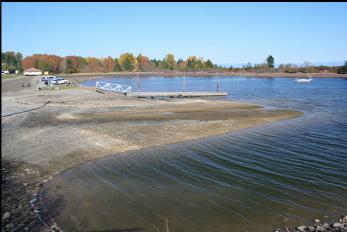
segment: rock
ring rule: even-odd
[[[6,228],[11,230],[14,226],[14,224],[10,223],[5,226]]]
[[[11,215],[10,212],[5,212],[3,216],[2,215],[2,220],[6,221],[6,220],[10,219]]]
[[[23,184],[25,188],[26,187],[28,186],[28,183],[25,183]]]
[[[42,183],[38,183],[37,182],[36,187],[41,187],[42,185]]]
[[[320,232],[324,232],[326,229],[322,226],[316,226],[315,231]]]
[[[328,223],[324,223],[323,227],[325,228],[329,228],[330,227]]]
[[[305,226],[298,226],[296,229],[301,232],[304,232],[305,231],[307,227]]]
[[[37,209],[36,208],[33,212],[36,214],[39,214],[40,211]]]
[[[319,219],[315,219],[315,223],[320,223],[320,220]]]
[[[316,231],[315,227],[311,226],[309,226],[307,227],[308,231],[312,232]]]
[[[332,227],[339,228],[343,228],[343,225],[340,223],[336,222],[332,224]]]

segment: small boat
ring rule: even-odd
[[[297,79],[294,81],[304,83],[311,82],[313,80],[311,76],[308,74],[306,74],[310,77],[309,78],[305,78]]]

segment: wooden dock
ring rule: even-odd
[[[133,92],[129,94],[127,94],[128,96],[141,97],[148,98],[148,97],[152,98],[159,97],[166,97],[175,98],[186,97],[184,98],[193,97],[200,97],[219,96],[226,96],[227,94],[227,92]]]

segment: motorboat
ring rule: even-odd
[[[294,80],[297,82],[303,83],[312,82],[313,79],[312,79],[311,75],[307,74],[309,78],[302,78]]]

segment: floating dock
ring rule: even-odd
[[[201,97],[220,96],[226,96],[227,94],[227,92],[132,92],[126,95],[129,95],[127,96],[141,97],[148,98],[148,97],[152,98],[157,97],[167,97],[174,98],[187,97],[185,98],[192,97]]]

